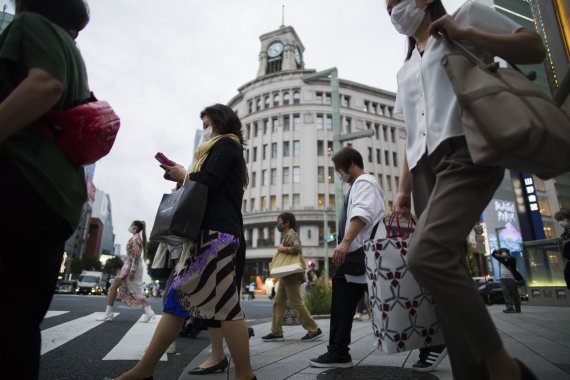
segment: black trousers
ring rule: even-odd
[[[7,160],[0,159],[0,278],[7,289],[0,313],[0,341],[9,344],[9,348],[2,356],[0,367],[3,373],[16,373],[19,379],[37,379],[39,374],[41,340],[40,325],[51,303],[63,256],[65,240],[73,233],[69,223],[48,206],[19,171],[14,164]]]
[[[351,341],[351,332],[354,314],[358,303],[367,288],[366,284],[348,283],[341,271],[337,270],[332,279],[332,293],[331,316],[328,351],[333,352],[339,355],[347,355],[349,352],[349,345]]]

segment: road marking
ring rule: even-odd
[[[102,312],[96,312],[86,316],[70,321],[41,331],[42,338],[41,355],[42,355],[58,347],[83,334],[105,322],[95,320],[105,314]],[[120,313],[114,313],[115,317]]]
[[[70,312],[68,311],[47,311],[45,318],[48,318],[57,316],[62,315]]]
[[[140,360],[142,357],[155,331],[156,327],[162,316],[158,315],[148,323],[139,323],[145,317],[144,313],[140,318],[123,337],[121,340],[102,360]],[[162,361],[167,361],[167,355],[164,353],[160,359]]]

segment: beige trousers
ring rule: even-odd
[[[276,295],[274,299],[273,308],[272,323],[271,334],[279,336],[283,335],[282,327],[286,305],[286,301],[288,300],[290,305],[295,311],[302,326],[311,334],[317,332],[318,326],[307,309],[301,296],[300,291],[300,286],[303,281],[303,274],[297,275],[295,274],[281,278]]]
[[[424,155],[418,164],[411,171],[413,200],[418,221],[408,254],[408,265],[417,280],[431,292],[437,305],[439,318],[443,329],[455,379],[473,379],[479,380],[488,378],[486,366],[483,361],[502,348],[502,343],[492,320],[467,270],[466,255],[466,238],[501,183],[504,173],[503,168],[478,166],[471,161],[464,137],[447,139],[430,156]]]

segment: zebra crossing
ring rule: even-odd
[[[98,321],[97,318],[102,317],[105,312],[95,312],[88,315],[45,329],[41,331],[42,339],[41,356],[77,338],[104,323],[114,323],[112,322]],[[102,360],[140,360],[142,357],[151,338],[154,333],[156,325],[162,316],[157,314],[155,318],[151,323],[138,323],[144,316],[143,314],[137,322],[133,324],[118,343],[104,356]],[[47,319],[68,313],[70,311],[53,311],[49,310],[45,317]],[[160,360],[163,361],[169,361],[165,353]],[[115,318],[121,313],[115,312]]]

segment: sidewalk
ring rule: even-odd
[[[261,342],[261,336],[269,333],[270,324],[266,323],[254,326],[256,336],[250,340],[250,353],[255,374],[259,380],[272,380],[289,379],[293,380],[334,379],[383,379],[406,378],[452,380],[451,370],[448,355],[433,373],[421,374],[400,368],[409,353],[385,354],[375,349],[370,323],[366,318],[362,321],[354,321],[352,335],[351,353],[355,369],[351,370],[334,370],[335,374],[326,376],[325,369],[309,367],[309,360],[326,352],[329,328],[329,319],[316,320],[324,334],[324,338],[311,342],[300,342],[300,338],[306,333],[301,326],[284,327],[285,342]],[[539,379],[550,380],[565,380],[570,378],[570,308],[552,307],[523,306],[523,314],[502,314],[503,305],[493,305],[488,308],[509,353],[524,362],[531,368]],[[186,368],[178,380],[188,380],[192,378],[186,371],[197,366],[207,358],[209,347],[198,355]],[[223,372],[202,377],[209,380],[226,380],[227,373]],[[405,367],[410,367],[418,359],[418,351],[414,350]],[[233,379],[233,364],[229,379]],[[382,366],[392,368],[378,368]]]

